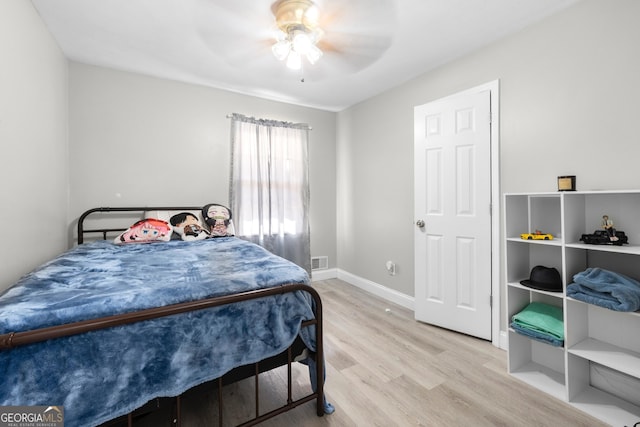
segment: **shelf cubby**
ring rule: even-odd
[[[564,366],[564,356],[562,348],[553,346],[534,340],[510,330],[509,333],[509,342],[514,344],[514,351],[509,351],[509,358],[508,362],[510,374],[537,388],[560,399],[566,400]]]
[[[575,275],[589,268],[599,267],[640,280],[640,202],[640,190],[504,194],[505,273],[507,293],[507,322],[530,302],[537,301],[562,307],[565,335],[564,347],[555,347],[517,333],[508,327],[508,370],[511,375],[572,405],[612,425],[631,426],[640,421],[640,312],[622,312],[587,303],[566,296],[566,287],[572,283]],[[528,288],[520,283],[536,265],[556,268],[561,274],[564,292],[550,292]],[[581,240],[582,234],[590,234],[600,228],[603,214],[613,219],[615,228],[627,235],[630,243],[621,246],[584,244]],[[535,231],[554,234],[554,240],[522,240],[519,234]]]
[[[640,419],[640,407],[609,393],[590,386],[586,386],[577,395],[570,399],[569,403],[575,407],[613,426],[634,426]]]

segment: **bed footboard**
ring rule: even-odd
[[[302,323],[302,327],[315,326],[316,351],[314,356],[316,369],[314,376],[317,387],[309,394],[296,400],[292,400],[291,366],[293,359],[291,347],[280,356],[286,355],[286,361],[288,372],[288,384],[287,401],[283,406],[261,415],[259,406],[258,374],[278,366],[282,363],[277,356],[255,364],[238,368],[217,380],[220,390],[223,384],[236,376],[247,377],[242,371],[253,370],[256,383],[256,396],[255,417],[241,425],[246,426],[254,425],[315,399],[317,416],[322,416],[324,412],[324,358],[322,320],[322,302],[316,290],[305,284],[290,284],[277,287],[245,292],[237,294],[189,302],[85,321],[22,332],[16,332],[0,335],[0,350],[10,349],[15,347],[117,326],[198,310],[290,292],[302,291],[308,293],[313,298],[315,318]],[[180,426],[180,395],[176,399],[176,425]],[[129,413],[127,425],[132,426],[133,416]],[[220,426],[222,426],[223,414],[219,413]]]

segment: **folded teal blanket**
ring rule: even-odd
[[[512,322],[522,328],[532,331],[540,332],[552,336],[559,340],[564,340],[564,325],[562,308],[555,306],[539,302],[532,302],[521,311],[512,317]]]
[[[574,283],[567,285],[567,296],[592,304],[600,306],[617,311],[623,311],[627,312],[640,310],[640,282],[624,275],[614,272],[599,268],[589,268],[584,271],[579,273],[574,276]]]

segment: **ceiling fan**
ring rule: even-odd
[[[277,0],[271,7],[277,26],[280,30],[277,34],[277,41],[272,47],[272,51],[275,57],[281,61],[286,59],[287,67],[298,71],[302,66],[302,58],[306,57],[310,64],[315,64],[323,54],[321,49],[316,46],[322,37],[323,32],[319,25],[319,9],[312,0]]]
[[[376,61],[390,47],[395,23],[395,11],[394,0],[280,0],[272,1],[239,0],[213,3],[209,0],[209,13],[199,16],[199,33],[215,54],[224,58],[232,67],[247,67],[274,72],[285,68],[280,61],[284,61],[290,69],[303,73],[308,81],[318,81],[345,73],[355,73]],[[217,10],[210,8],[217,5]],[[207,24],[202,23],[207,18]]]

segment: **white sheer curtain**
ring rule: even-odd
[[[309,127],[305,125],[246,117],[239,114],[232,114],[231,119],[231,171],[230,202],[237,236],[251,241],[311,272],[309,220],[308,215],[309,204],[308,153]]]

